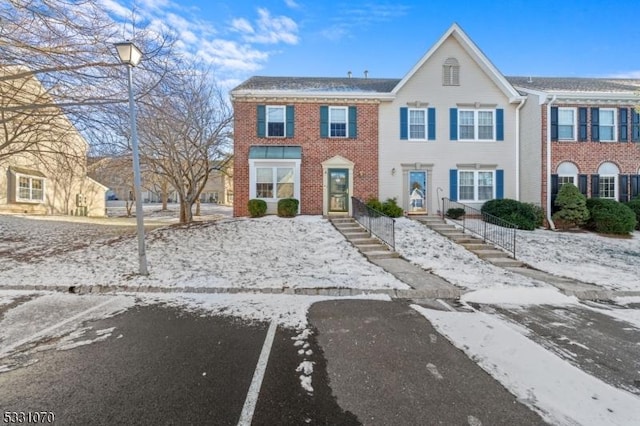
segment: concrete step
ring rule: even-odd
[[[489,259],[498,258],[505,258],[509,257],[509,254],[500,250],[493,249],[490,249],[486,250],[472,250],[472,252],[482,259],[489,260]]]
[[[384,259],[397,258],[401,256],[396,252],[394,252],[387,250],[381,250],[379,251],[375,251],[363,252],[363,253],[367,258],[372,259]]]
[[[368,252],[388,250],[388,248],[382,244],[378,243],[379,244],[354,244],[355,247],[359,250],[364,253]]]
[[[487,244],[483,243],[479,240],[474,240],[476,241],[468,242],[460,242],[459,244],[466,248],[466,249],[471,251],[486,250],[490,250],[494,249],[494,246]]]
[[[361,238],[366,238],[370,237],[369,233],[365,231],[346,231],[341,233],[349,240]]]
[[[497,266],[507,268],[513,267],[518,268],[525,266],[525,264],[518,260],[507,257],[502,257],[500,258],[489,258],[485,260]]]
[[[368,233],[367,236],[363,238],[348,238],[348,239],[352,244],[356,246],[363,245],[375,244],[380,245],[380,241],[374,238],[368,236]]]

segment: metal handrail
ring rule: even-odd
[[[480,238],[504,249],[512,254],[514,259],[516,258],[516,233],[518,226],[502,219],[469,206],[446,198],[442,198],[442,203],[443,207],[441,213],[443,219],[447,219],[463,227],[463,231],[468,231],[479,236]],[[448,214],[449,210],[455,208],[463,209],[464,213],[459,216]]]
[[[388,216],[383,213],[368,206],[361,200],[355,197],[351,197],[353,213],[353,218],[372,235],[379,239],[388,246],[391,250],[395,250],[395,219]]]

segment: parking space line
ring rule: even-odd
[[[4,356],[10,353],[14,349],[23,345],[29,342],[37,339],[44,336],[55,329],[63,326],[70,322],[74,321],[88,314],[93,311],[98,309],[116,300],[115,298],[111,298],[106,301],[100,304],[87,309],[72,316],[60,322],[46,328],[36,333],[10,345],[8,347],[0,349],[0,357]]]
[[[277,322],[272,320],[270,324],[254,374],[243,408],[238,425],[239,426],[250,426],[251,424],[260,390],[274,339],[277,326]]]

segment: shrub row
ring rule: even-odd
[[[529,230],[533,230],[537,227],[542,225],[541,219],[542,215],[536,206],[511,199],[495,199],[486,202],[481,208],[481,212],[487,214],[494,216],[516,225],[518,229]]]
[[[376,198],[371,198],[366,201],[367,206],[390,217],[399,217],[403,215],[403,211],[402,207],[398,206],[396,198],[388,198],[385,202],[381,202]]]
[[[292,198],[288,198],[284,199],[279,199],[277,206],[277,214],[281,217],[293,217],[297,214],[299,206],[299,200]],[[251,217],[261,217],[265,215],[267,211],[267,203],[261,199],[251,199],[248,203],[248,209]]]

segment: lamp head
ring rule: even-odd
[[[131,41],[127,41],[114,44],[117,50],[119,58],[123,64],[130,65],[134,67],[138,65],[142,57],[142,53],[138,47]]]

